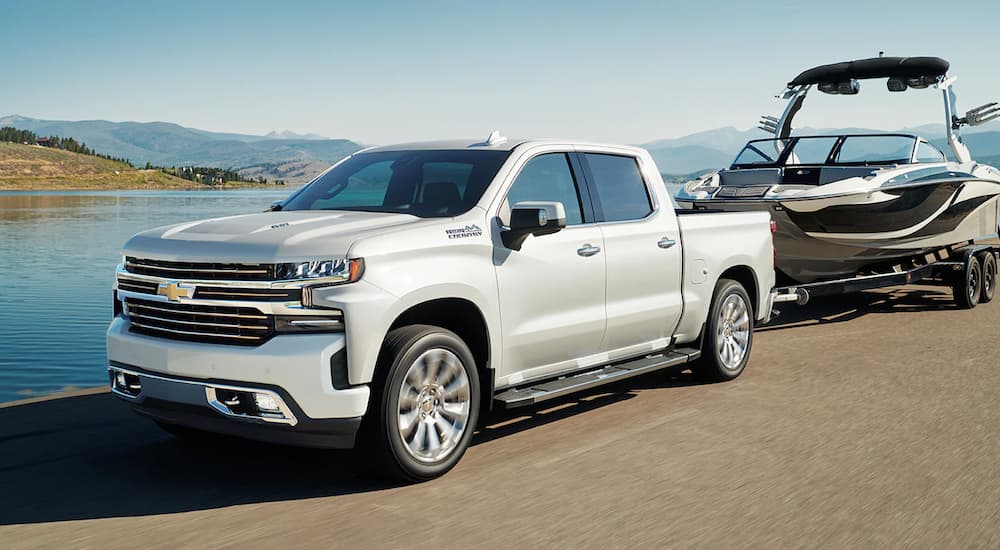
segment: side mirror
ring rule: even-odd
[[[511,210],[510,227],[501,232],[501,238],[504,245],[513,250],[520,250],[523,243],[529,235],[540,236],[555,233],[566,227],[566,217],[564,205],[560,202],[538,201],[517,202]]]
[[[278,211],[282,210],[283,205],[283,201],[279,200],[271,203],[271,204],[267,211]]]

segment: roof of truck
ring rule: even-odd
[[[639,150],[637,147],[619,144],[601,143],[578,140],[543,138],[507,138],[501,141],[491,143],[480,139],[462,139],[415,142],[374,146],[361,152],[412,150],[464,150],[468,149],[510,151],[521,145],[565,145],[603,147]]]

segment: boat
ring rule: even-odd
[[[1000,169],[974,161],[959,132],[963,126],[977,126],[1000,117],[998,103],[989,103],[957,116],[954,76],[948,76],[949,62],[937,57],[879,57],[813,67],[794,78],[779,97],[788,101],[780,117],[763,116],[759,127],[775,137],[750,140],[729,167],[688,182],[675,196],[679,207],[698,210],[736,211],[761,210],[770,212],[775,228],[776,267],[783,278],[800,284],[881,272],[918,261],[921,256],[997,237],[1000,196]],[[943,92],[946,134],[952,159],[924,137],[908,133],[794,135],[791,124],[811,89],[834,95],[854,95],[860,92],[861,80],[884,79],[892,92],[933,88]]]

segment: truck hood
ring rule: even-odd
[[[312,260],[345,255],[353,242],[363,235],[369,236],[381,229],[392,229],[426,220],[407,214],[335,211],[278,211],[216,218],[161,227],[137,234],[126,243],[124,249],[125,255],[173,261],[245,262],[250,263],[289,262]]]

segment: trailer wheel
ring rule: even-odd
[[[961,277],[955,284],[953,288],[953,296],[955,301],[959,308],[966,309],[974,308],[979,302],[981,297],[983,286],[983,273],[979,258],[974,256],[970,258],[966,268]]]
[[[995,254],[991,251],[987,251],[980,257],[982,269],[982,288],[979,302],[985,304],[993,300],[995,292],[997,272],[997,262]]]
[[[739,282],[727,279],[720,279],[716,285],[703,340],[701,357],[691,365],[692,372],[698,377],[711,381],[727,381],[737,378],[743,371],[748,363],[753,339],[754,317],[752,303],[747,292]]]

